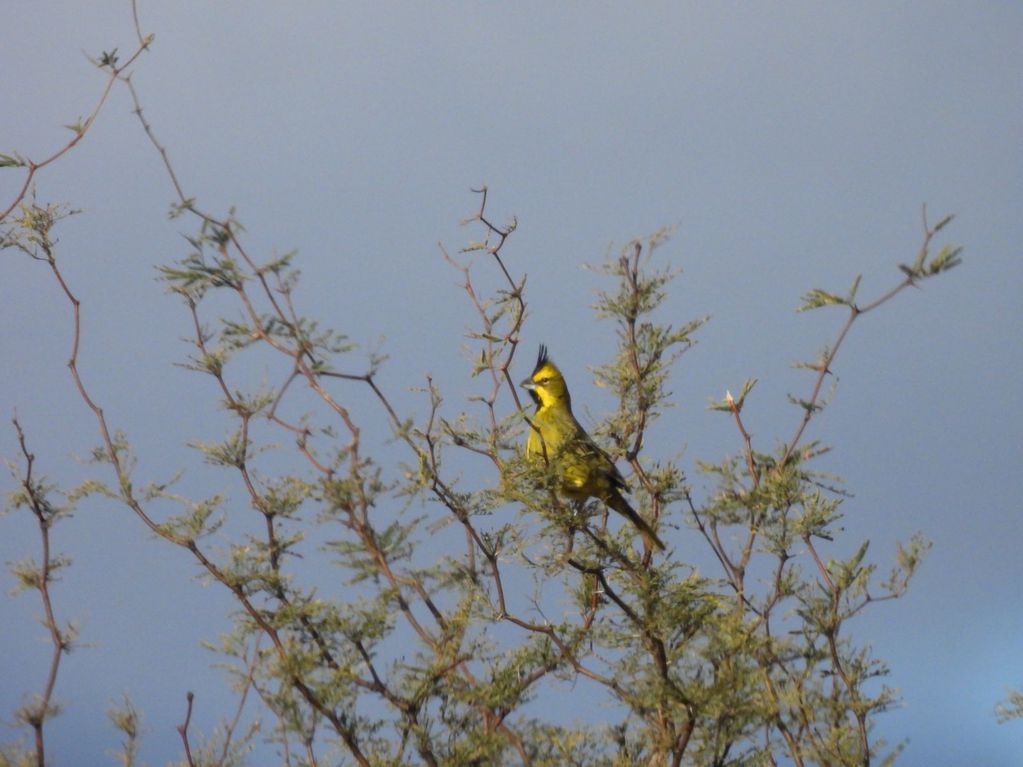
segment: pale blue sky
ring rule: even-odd
[[[465,391],[461,334],[474,317],[436,243],[455,251],[474,235],[457,224],[479,204],[468,188],[488,183],[494,217],[520,219],[507,254],[514,271],[529,273],[528,347],[545,341],[573,383],[574,399],[598,415],[608,404],[585,371],[606,360],[610,332],[587,311],[600,281],[579,267],[667,224],[678,231],[659,256],[684,269],[664,314],[673,323],[712,314],[672,385],[680,405],[663,420],[649,448],[682,457],[698,492],[707,490],[694,462],[741,449],[733,424],[706,411],[706,403],[753,376],[761,381],[747,412],[748,424],[765,450],[792,433],[797,416],[784,394],[805,392],[809,381],[790,366],[832,339],[841,317],[793,312],[808,287],[843,289],[863,272],[862,296],[877,295],[899,279],[896,263],[912,260],[920,241],[920,208],[958,215],[948,237],[966,246],[965,265],[863,320],[842,352],[836,397],[812,435],[836,446],[825,463],[850,483],[846,546],[870,537],[874,559],[886,570],[896,542],[920,529],[936,543],[906,600],[870,611],[853,629],[889,663],[904,706],[877,721],[888,740],[910,739],[900,765],[1018,765],[1023,759],[1023,724],[996,725],[992,706],[1023,679],[1020,332],[1023,216],[1023,6],[1016,3],[680,3],[610,4],[141,2],[141,24],[157,38],[133,76],[150,121],[170,152],[186,191],[214,212],[235,204],[257,254],[299,249],[304,311],[391,355],[380,380],[412,414],[422,403],[404,390],[432,370],[456,409]],[[119,88],[84,143],[38,177],[38,197],[83,209],[60,230],[66,272],[84,304],[83,371],[113,422],[136,441],[142,478],[159,478],[194,462],[187,441],[218,436],[209,386],[172,364],[184,357],[187,316],[154,279],[154,266],[184,255],[188,223],[166,219],[173,191]],[[177,732],[186,688],[197,691],[200,726],[223,714],[231,699],[198,643],[225,628],[226,595],[195,581],[188,556],[152,539],[125,510],[94,503],[55,530],[56,543],[76,564],[54,595],[60,615],[79,619],[84,647],[66,659],[57,690],[68,711],[50,726],[55,764],[108,764],[117,739],[102,711],[125,690],[146,714],[143,758],[156,765],[180,756]],[[70,135],[62,126],[89,112],[104,82],[83,55],[134,46],[129,2],[8,3],[0,36],[0,150],[42,159]],[[99,440],[68,376],[69,311],[41,265],[5,252],[0,290],[4,366],[0,373],[3,422],[16,409],[45,473],[68,485],[86,474],[74,461]],[[23,692],[40,689],[47,650],[31,598],[0,601],[0,717],[7,718]],[[37,545],[25,514],[0,518],[0,561],[18,559]],[[194,490],[226,489],[228,479],[197,468],[186,477]],[[21,184],[17,170],[0,172],[0,208]],[[13,429],[2,427],[0,456],[17,457]]]

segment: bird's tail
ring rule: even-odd
[[[648,522],[634,510],[625,498],[615,489],[605,500],[607,505],[630,520],[634,526],[639,529],[648,543],[660,550],[664,550],[665,546]]]

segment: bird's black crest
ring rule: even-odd
[[[544,344],[540,344],[537,361],[533,373],[535,374],[544,364],[548,362],[548,355],[547,348]]]

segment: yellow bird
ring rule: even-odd
[[[527,440],[527,456],[534,461],[552,466],[562,479],[560,490],[569,499],[580,501],[590,497],[598,498],[609,507],[630,520],[642,533],[647,542],[663,550],[664,545],[653,529],[630,505],[621,493],[629,487],[609,456],[589,436],[572,414],[570,396],[563,374],[548,357],[546,347],[541,345],[536,366],[531,376],[522,382],[537,406]]]

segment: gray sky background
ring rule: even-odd
[[[588,310],[601,279],[580,268],[663,226],[678,227],[657,258],[684,269],[661,316],[675,323],[712,314],[673,381],[678,406],[659,423],[648,447],[656,454],[678,454],[700,494],[710,489],[694,462],[742,449],[733,424],[705,407],[752,376],[761,380],[745,414],[762,450],[791,435],[799,416],[784,395],[808,391],[809,377],[790,367],[833,339],[841,314],[793,312],[812,286],[842,291],[862,272],[861,297],[877,296],[900,279],[896,263],[912,261],[921,240],[921,208],[958,215],[945,240],[966,245],[965,265],[859,322],[840,356],[835,400],[810,434],[836,446],[821,466],[843,475],[853,493],[838,556],[869,537],[872,559],[886,571],[898,541],[922,530],[935,544],[905,601],[876,606],[853,628],[889,665],[903,705],[877,722],[892,743],[909,738],[902,765],[1018,765],[1023,757],[1023,723],[997,725],[992,707],[1023,680],[1020,329],[1023,217],[1023,6],[1017,3],[565,3],[141,3],[141,24],[157,38],[133,75],[147,113],[189,193],[210,211],[235,206],[259,257],[298,248],[304,312],[391,356],[380,380],[409,414],[422,413],[422,399],[406,392],[432,370],[456,413],[467,393],[462,335],[474,314],[436,243],[454,251],[479,234],[458,226],[479,204],[468,188],[488,183],[493,217],[520,221],[505,253],[515,273],[528,273],[530,309],[522,376],[537,343],[546,342],[573,385],[574,400],[597,417],[611,405],[586,370],[609,359],[612,331]],[[81,145],[37,177],[40,200],[64,200],[83,212],[60,227],[63,263],[85,311],[82,370],[113,424],[126,430],[139,449],[141,478],[162,478],[195,461],[186,442],[217,437],[220,422],[209,384],[179,368],[189,318],[156,281],[154,266],[185,255],[190,222],[166,218],[173,191],[121,88]],[[195,580],[188,556],[149,537],[128,511],[96,502],[56,529],[55,545],[75,562],[54,595],[59,615],[79,620],[84,646],[65,660],[57,690],[67,712],[50,725],[54,764],[109,764],[118,738],[102,711],[127,691],[146,715],[143,759],[156,765],[181,756],[177,732],[188,688],[196,692],[200,728],[230,711],[231,695],[198,642],[226,629],[227,597]],[[134,47],[130,4],[103,2],[6,3],[0,41],[0,148],[40,160],[69,138],[64,127],[90,111],[105,82],[83,55]],[[70,311],[42,265],[8,252],[2,255],[0,404],[6,424],[16,409],[44,473],[68,485],[89,473],[76,462],[99,438],[67,375]],[[0,717],[8,718],[24,692],[41,689],[48,650],[33,597],[0,600]],[[0,518],[0,561],[35,554],[37,541],[26,513]],[[185,475],[189,489],[218,490],[229,480],[199,466]],[[21,171],[1,171],[0,209],[16,194]],[[18,458],[13,428],[0,426],[0,456]]]

